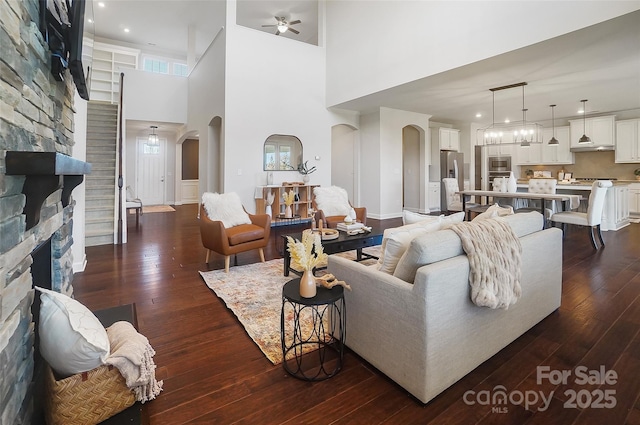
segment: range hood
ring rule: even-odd
[[[601,145],[595,144],[591,143],[593,144],[588,144],[583,146],[575,147],[571,147],[570,150],[572,152],[584,152],[607,151],[612,151],[615,149],[614,145]]]

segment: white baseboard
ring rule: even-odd
[[[86,254],[84,254],[82,260],[78,262],[74,262],[73,265],[73,273],[80,273],[84,271],[87,263]]]

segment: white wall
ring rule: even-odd
[[[310,175],[312,184],[329,185],[331,173],[330,148],[331,135],[329,113],[325,106],[325,55],[324,48],[292,40],[233,24],[227,26],[227,40],[224,137],[225,161],[224,188],[225,192],[236,191],[248,211],[255,211],[254,189],[257,185],[266,183],[266,176],[262,164],[264,141],[272,134],[294,135],[300,139],[303,145],[303,155],[309,166],[317,166],[317,171]],[[274,171],[274,184],[284,181],[301,181],[302,176],[298,172]],[[235,8],[228,7],[228,21],[235,22]],[[316,156],[322,157],[318,162]]]
[[[517,49],[634,11],[639,7],[636,1],[406,1],[377,0],[373,1],[326,1],[327,23],[326,35],[327,45],[327,106],[336,104]]]
[[[73,264],[73,272],[76,273],[84,271],[86,264],[85,241],[85,213],[86,209],[85,182],[83,178],[83,182],[72,191],[72,199],[75,203],[73,215],[73,227],[72,232],[73,244],[72,248]],[[87,122],[87,102],[78,96],[76,91],[74,102],[74,107],[76,112],[74,118],[74,144],[72,152],[72,157],[82,161],[86,161],[86,144]]]
[[[187,119],[187,105],[188,83],[187,78],[178,76],[158,74],[139,70],[126,70],[124,80],[124,95],[123,99],[127,110],[126,120],[134,120],[179,123],[185,123]]]
[[[199,138],[199,178],[200,182],[199,189],[200,194],[216,190],[210,184],[209,174],[217,172],[220,161],[212,161],[208,158],[220,159],[220,152],[211,152],[213,143],[209,129],[209,125],[215,116],[222,117],[222,125],[224,129],[225,109],[225,75],[226,29],[221,25],[218,33],[212,43],[191,72],[188,81],[188,122],[184,132],[195,131]],[[222,144],[224,140],[224,133],[222,133]]]

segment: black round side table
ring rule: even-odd
[[[344,345],[346,334],[346,305],[344,299],[344,289],[341,285],[330,289],[318,286],[316,296],[309,298],[301,297],[299,291],[299,279],[293,279],[284,285],[282,293],[281,326],[281,341],[283,356],[283,367],[288,373],[297,378],[308,381],[319,381],[330,378],[340,371],[343,363]],[[316,350],[304,353],[304,349]]]

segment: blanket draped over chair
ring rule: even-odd
[[[138,333],[130,322],[121,321],[113,324],[107,330],[111,348],[111,354],[106,360],[107,364],[115,366],[125,379],[127,387],[133,391],[137,400],[143,403],[154,399],[162,390],[163,381],[157,381],[155,377],[156,366],[153,360],[154,351],[146,337]]]
[[[491,219],[454,224],[451,228],[460,238],[464,249],[468,257],[470,266],[469,281],[471,288],[471,299],[476,305],[488,307],[492,309],[501,308],[506,309],[517,301],[521,295],[521,288],[520,281],[521,277],[522,249],[519,239],[508,224],[500,220]]]

